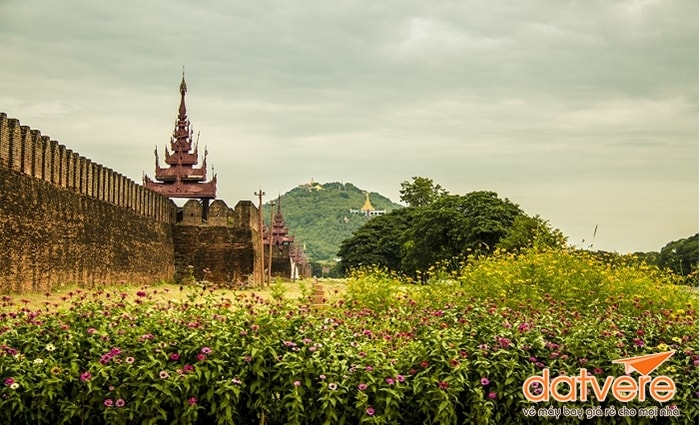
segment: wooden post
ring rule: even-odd
[[[273,231],[273,218],[275,202],[271,200],[270,205],[271,212],[270,215],[270,220],[268,240],[269,245],[268,272],[268,276],[267,283],[269,287],[271,284],[271,275],[272,261]]]
[[[259,230],[260,255],[259,264],[259,272],[258,274],[259,282],[258,282],[261,288],[264,286],[264,254],[263,231],[262,204],[262,197],[266,194],[260,188],[258,192],[254,192],[254,196],[258,196],[259,200],[258,208]]]

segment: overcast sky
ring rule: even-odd
[[[659,250],[666,242],[698,232],[698,2],[689,0],[616,0],[434,1],[419,0],[197,1],[170,0],[103,2],[91,0],[1,0],[0,7],[0,110],[85,156],[140,182],[143,171],[153,177],[155,145],[161,154],[172,133],[179,102],[178,88],[184,64],[188,86],[187,109],[194,129],[209,152],[208,162],[218,175],[218,196],[232,206],[261,187],[269,196],[287,192],[301,183],[343,181],[399,200],[400,183],[416,176],[429,177],[454,194],[490,189],[520,205],[529,215],[539,214],[563,231],[572,245],[622,252]]]

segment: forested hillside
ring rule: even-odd
[[[280,196],[282,212],[290,232],[295,238],[297,242],[305,246],[305,251],[311,261],[323,261],[335,259],[342,241],[351,237],[354,231],[368,220],[364,215],[350,212],[351,209],[360,210],[366,201],[366,192],[350,183],[333,182],[324,184],[312,183],[299,186]],[[372,205],[376,210],[385,210],[389,212],[402,206],[375,192],[369,192],[369,198]],[[263,205],[264,220],[267,225],[270,220],[270,206],[269,202]]]

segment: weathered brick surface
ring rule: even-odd
[[[192,200],[185,204],[183,221],[175,226],[173,232],[175,252],[176,275],[178,279],[189,276],[188,266],[192,266],[194,277],[199,280],[205,279],[219,283],[229,283],[246,282],[254,277],[258,263],[257,256],[260,251],[259,238],[257,224],[253,224],[258,209],[249,201],[240,201],[234,209],[228,208],[222,200],[214,201],[207,224],[200,221],[195,225],[195,218],[186,216],[196,210],[196,201]],[[208,270],[210,274],[205,274],[204,269]]]
[[[125,282],[144,283],[173,278],[174,272],[174,250],[171,223],[158,222],[129,210],[58,187],[49,183],[15,171],[0,167],[0,288],[3,292],[10,291],[47,290],[59,284],[71,282],[86,284]]]

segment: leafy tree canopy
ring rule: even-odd
[[[500,239],[507,235],[516,217],[523,214],[518,206],[506,199],[502,201],[495,192],[483,191],[476,191],[463,196],[455,195],[444,195],[431,204],[420,209],[415,218],[410,233],[410,242],[404,246],[405,262],[417,271],[425,271],[431,266],[441,261],[451,261],[455,259],[464,258],[471,253],[489,253],[495,248]]]
[[[344,273],[354,268],[362,266],[378,266],[397,271],[402,271],[402,246],[405,241],[405,236],[410,228],[416,210],[412,207],[394,210],[389,214],[373,218],[355,232],[352,237],[347,239],[342,243],[338,254],[341,259],[340,266]]]
[[[508,234],[498,242],[497,248],[503,249],[507,251],[517,251],[524,248],[565,248],[567,244],[567,239],[560,230],[554,228],[545,220],[536,214],[533,218],[523,214],[516,217]]]
[[[422,205],[395,211],[385,216],[372,219],[354,233],[352,237],[343,242],[339,254],[344,271],[363,265],[377,265],[409,275],[425,271],[435,264],[458,262],[475,253],[489,254],[497,247],[512,249],[533,245],[562,246],[565,242],[563,235],[538,217],[526,217],[519,206],[506,199],[500,199],[495,192],[483,191],[472,192],[463,196],[434,192],[434,198],[424,197],[415,202]],[[422,183],[429,182],[425,187],[440,188],[429,179],[420,178]],[[503,246],[498,245],[503,240]]]
[[[697,233],[690,237],[672,241],[665,245],[660,251],[659,261],[658,266],[663,269],[667,268],[680,275],[686,276],[692,273],[697,273],[698,267],[698,257],[699,253],[698,244],[699,236]]]
[[[400,200],[407,203],[410,206],[416,207],[429,205],[441,197],[446,195],[449,193],[439,185],[434,183],[432,179],[423,177],[413,177],[411,182],[405,181],[401,183],[400,196]]]

